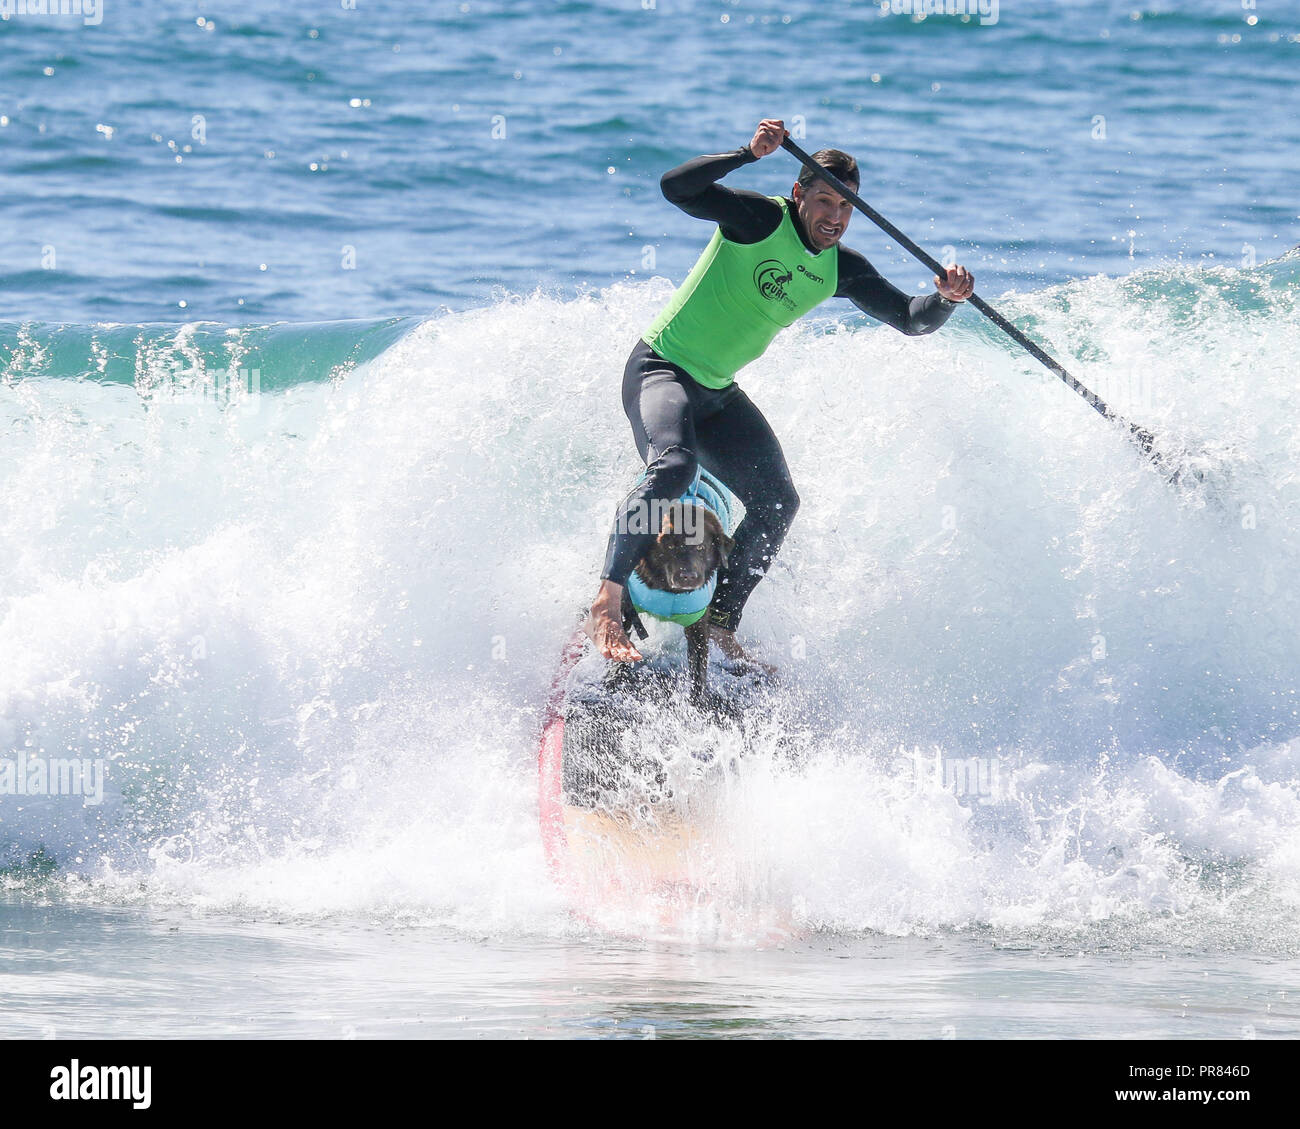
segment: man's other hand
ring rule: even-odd
[[[936,275],[933,282],[941,295],[950,301],[957,302],[963,301],[970,297],[974,290],[974,283],[973,276],[966,268],[957,265],[947,268],[945,280]]]
[[[761,158],[773,152],[780,147],[783,140],[788,134],[784,127],[782,119],[764,119],[759,124],[753,138],[749,144],[749,148],[755,157]]]

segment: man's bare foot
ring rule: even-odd
[[[603,656],[617,662],[640,661],[643,657],[627,637],[622,624],[622,601],[623,587],[608,580],[602,580],[600,588],[582,628]]]
[[[744,664],[769,676],[775,676],[778,669],[775,665],[759,661],[748,654],[736,639],[733,631],[714,624],[710,624],[710,638],[717,645],[724,656],[736,663]]]

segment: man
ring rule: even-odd
[[[764,119],[748,145],[732,153],[698,157],[662,176],[664,196],[690,215],[718,223],[713,238],[681,286],[635,346],[625,369],[621,399],[647,473],[622,502],[609,542],[600,587],[583,628],[604,656],[623,663],[642,659],[623,629],[621,602],[627,579],[659,532],[644,519],[684,493],[701,463],[738,495],[746,510],[708,611],[710,637],[728,658],[757,666],[734,637],[743,606],[779,550],[799,504],[780,445],[764,417],[734,381],[735,371],[761,355],[777,332],[830,296],[847,297],[865,312],[911,336],[934,332],[974,290],[973,276],[960,265],[935,278],[936,294],[910,298],[891,285],[859,254],[839,245],[854,210],[851,204],[805,167],[787,198],[724,188],[715,182],[733,170],[776,151],[787,134],[780,120]],[[830,148],[813,155],[816,161],[856,191],[860,181],[855,159]]]

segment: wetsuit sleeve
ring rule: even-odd
[[[758,242],[774,232],[782,219],[782,207],[760,193],[747,190],[732,190],[715,183],[734,169],[758,160],[746,146],[730,153],[700,156],[665,173],[661,179],[661,188],[666,199],[691,216],[719,223],[725,239],[742,244]]]
[[[925,296],[910,297],[891,284],[860,254],[840,246],[838,260],[839,282],[835,297],[847,297],[862,311],[910,336],[929,334],[944,324],[957,304],[944,299],[937,291]]]

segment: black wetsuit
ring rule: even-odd
[[[602,576],[623,586],[658,531],[639,531],[631,514],[653,512],[651,501],[677,499],[693,481],[698,461],[723,481],[743,503],[746,512],[727,563],[719,572],[717,589],[708,613],[710,622],[732,629],[738,625],[744,604],[770,566],[800,504],[779,443],[762,414],[735,382],[719,390],[700,383],[682,368],[661,357],[644,341],[638,341],[625,367],[621,396],[640,456],[647,465],[647,476],[620,502],[615,530],[610,536]],[[697,157],[663,175],[660,185],[666,198],[690,215],[718,223],[724,238],[740,244],[755,243],[773,234],[785,214],[780,204],[757,192],[724,188],[716,182],[728,172],[758,159],[746,147],[731,153]],[[839,246],[837,297],[846,297],[867,314],[910,335],[926,334],[942,326],[955,306],[937,293],[911,298],[886,281],[861,254]],[[817,252],[803,228],[792,200],[787,208],[800,239],[812,254]]]

